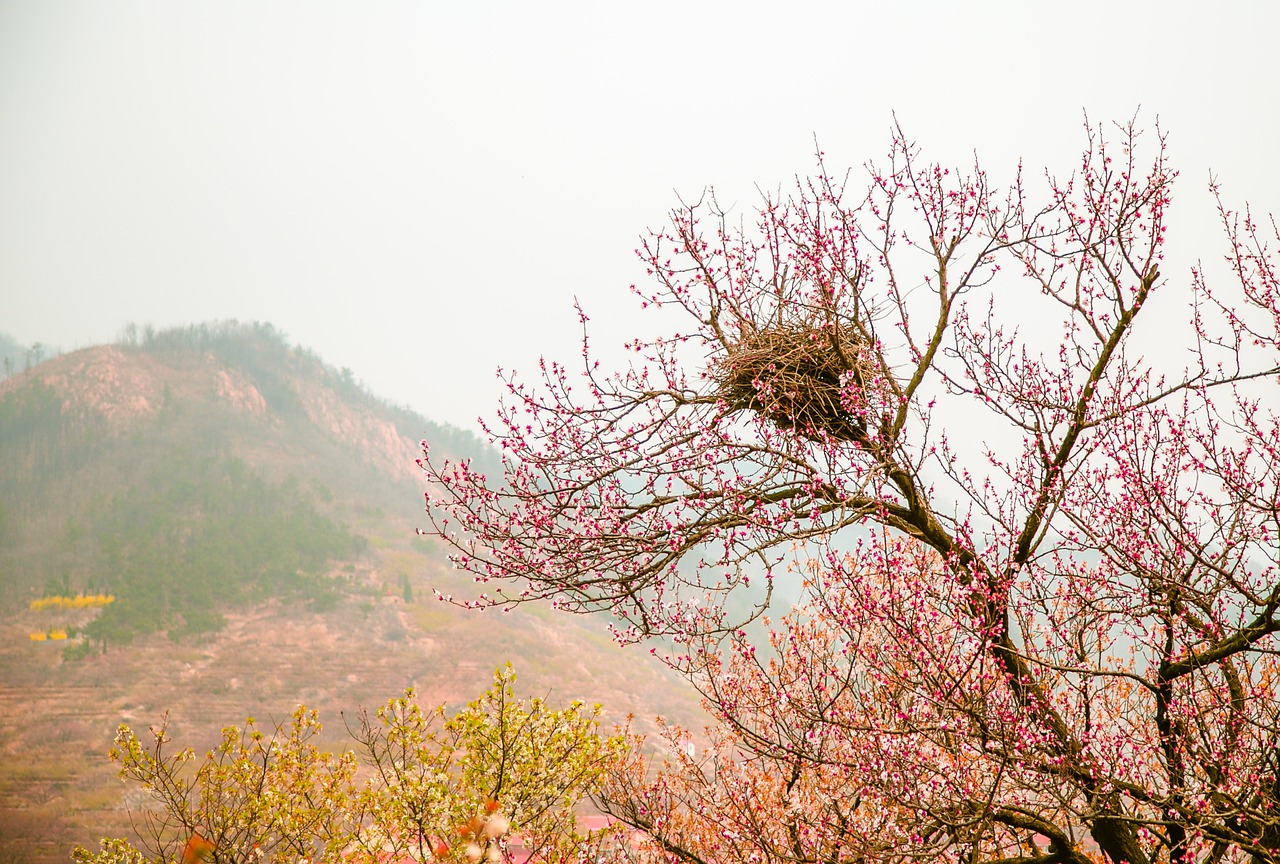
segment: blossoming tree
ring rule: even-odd
[[[545,361],[535,381],[508,378],[508,395],[488,433],[505,456],[504,478],[424,455],[430,519],[485,593],[458,601],[486,606],[546,597],[570,611],[611,610],[621,640],[663,637],[724,725],[717,746],[738,755],[712,772],[674,763],[664,775],[615,779],[615,810],[684,860],[850,860],[923,858],[972,862],[1204,862],[1280,860],[1280,726],[1274,634],[1280,629],[1280,422],[1280,284],[1273,247],[1277,226],[1220,203],[1227,267],[1193,266],[1187,276],[1161,273],[1173,183],[1163,135],[1129,125],[1087,126],[1083,156],[1070,174],[1031,179],[1019,168],[1000,189],[978,165],[959,171],[928,163],[899,129],[863,187],[825,168],[735,224],[710,195],[679,207],[639,251],[652,281],[635,293],[671,333],[630,343],[635,361],[615,373],[602,369],[584,335],[582,371]],[[788,570],[805,576],[808,596],[760,645],[741,629],[767,606],[769,589]]]

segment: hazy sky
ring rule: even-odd
[[[893,112],[930,157],[965,163],[975,150],[998,182],[1018,160],[1070,172],[1082,141],[1082,111],[1099,120],[1160,117],[1181,175],[1175,251],[1190,258],[1220,254],[1202,188],[1212,168],[1230,200],[1280,212],[1280,66],[1275,58],[1280,4],[1174,2],[966,3],[592,2],[233,2],[0,0],[0,331],[70,349],[113,339],[128,320],[159,327],[225,318],[269,321],[337,366],[348,366],[376,392],[438,419],[471,428],[499,397],[495,366],[529,368],[540,353],[572,360],[578,349],[573,297],[582,299],[605,345],[620,343],[638,309],[627,287],[644,277],[632,253],[644,228],[661,224],[677,196],[715,185],[722,201],[750,207],[756,184],[771,189],[812,168],[815,135],[832,165],[856,165],[885,153]]]

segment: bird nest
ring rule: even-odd
[[[743,337],[711,371],[720,396],[731,409],[755,411],[779,427],[813,440],[831,439],[859,443],[866,442],[867,391],[874,374],[863,338],[848,328],[792,325],[768,328]]]

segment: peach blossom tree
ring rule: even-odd
[[[1020,167],[998,186],[977,163],[960,170],[933,163],[896,127],[886,159],[867,164],[864,184],[819,162],[817,172],[735,220],[710,194],[680,205],[638,251],[650,278],[634,292],[663,335],[630,341],[631,362],[609,372],[584,334],[580,369],[545,360],[532,380],[506,376],[507,394],[487,434],[505,458],[502,478],[424,453],[431,531],[452,545],[456,565],[476,576],[478,593],[454,602],[491,607],[546,597],[567,611],[609,610],[620,641],[651,640],[702,689],[717,720],[715,771],[686,756],[655,775],[616,775],[612,809],[648,835],[657,852],[690,861],[940,860],[962,862],[1268,862],[1280,859],[1280,726],[1275,643],[1280,607],[1280,303],[1275,224],[1218,200],[1227,259],[1174,274],[1164,259],[1174,180],[1163,133],[1128,124],[1086,127],[1083,154],[1071,171],[1031,177]],[[781,580],[805,579],[805,597],[763,640],[746,635]]]

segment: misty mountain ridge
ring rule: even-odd
[[[390,509],[406,519],[419,520],[422,485],[416,465],[417,441],[426,436],[447,452],[492,460],[486,447],[468,432],[432,423],[408,410],[381,401],[354,382],[350,372],[334,370],[305,349],[290,346],[272,325],[231,322],[146,333],[146,339],[84,349],[48,360],[0,383],[0,447],[8,454],[0,470],[0,537],[9,541],[0,555],[6,602],[63,582],[75,590],[105,587],[88,572],[94,564],[66,544],[83,547],[111,501],[135,491],[204,483],[193,474],[209,474],[209,460],[224,464],[224,475],[239,463],[267,483],[299,486],[298,500],[349,526],[368,509]],[[196,503],[173,500],[178,509]]]
[[[27,347],[0,333],[15,368],[0,384],[0,396],[31,383],[28,374],[60,394],[66,420],[105,421],[113,432],[171,409],[174,397],[202,402],[217,401],[242,414],[281,423],[284,418],[296,419],[300,413],[335,440],[361,448],[371,459],[380,459],[395,473],[416,472],[400,437],[415,441],[425,435],[449,448],[483,455],[488,445],[467,431],[430,421],[409,409],[375,397],[347,369],[337,370],[307,349],[289,344],[284,334],[266,322],[243,323],[232,320],[157,331],[126,325],[118,342],[62,354],[36,343]],[[35,358],[36,369],[17,370],[23,358]]]

